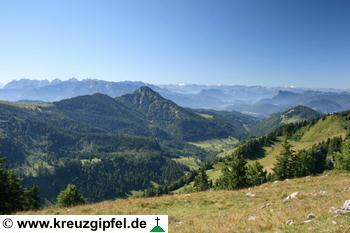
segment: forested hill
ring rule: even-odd
[[[226,119],[216,117],[212,115],[207,115],[201,114],[195,110],[181,107],[171,101],[164,98],[150,88],[148,87],[142,87],[131,94],[129,94],[116,98],[117,101],[133,108],[143,114],[148,121],[151,128],[160,128],[164,130],[169,134],[181,140],[190,141],[206,140],[216,138],[225,138],[230,136],[239,138],[243,138],[246,134],[247,130],[243,127],[243,123],[236,121],[226,121]],[[249,119],[252,117],[244,115]]]
[[[44,200],[53,201],[59,192],[70,183],[77,185],[89,202],[126,196],[130,191],[147,188],[151,182],[164,183],[177,178],[187,169],[172,160],[175,156],[205,155],[200,149],[188,146],[180,142],[176,144],[178,148],[165,146],[155,138],[145,136],[148,131],[140,126],[139,131],[145,130],[144,136],[138,136],[120,133],[115,129],[107,131],[105,127],[109,124],[114,124],[114,120],[97,122],[88,113],[89,111],[81,112],[81,120],[75,119],[67,113],[54,105],[14,105],[10,103],[2,103],[0,107],[0,156],[6,158],[6,166],[15,169],[23,179],[24,184],[29,185],[37,184],[39,188],[41,196]],[[94,115],[90,107],[90,113]],[[89,125],[87,120],[91,120]]]

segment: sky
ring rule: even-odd
[[[350,88],[350,1],[346,0],[150,0],[128,0],[122,1],[90,0],[30,0],[0,0],[0,82],[5,83],[11,80],[24,78],[37,79],[51,79],[59,78],[63,80],[75,77],[79,79],[89,78],[115,81],[134,80],[157,84],[178,83],[259,85],[268,86],[281,86]]]

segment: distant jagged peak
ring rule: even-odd
[[[55,79],[54,79],[49,83],[52,85],[56,85],[62,82],[63,81],[57,78]]]
[[[47,80],[33,80],[25,78],[17,80],[13,80],[6,84],[3,88],[6,89],[33,89],[49,85],[51,83]]]
[[[69,79],[68,78],[67,82],[79,82],[79,80],[77,78],[73,77]]]

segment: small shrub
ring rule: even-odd
[[[61,191],[57,197],[57,205],[60,207],[70,207],[72,206],[84,204],[86,202],[84,197],[79,193],[75,185],[69,184],[66,188],[65,190]]]

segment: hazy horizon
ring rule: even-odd
[[[46,81],[50,82],[50,83],[55,80],[66,81],[70,80],[71,79],[75,79],[79,81],[90,80],[102,81],[111,82],[142,82],[146,84],[162,86],[173,85],[182,86],[191,85],[206,86],[210,87],[231,86],[254,87],[278,88],[302,89],[327,90],[331,90],[331,89],[348,91],[350,90],[349,88],[345,88],[323,87],[314,87],[296,86],[292,85],[288,86],[276,86],[260,85],[256,85],[234,84],[229,84],[231,83],[225,84],[219,84],[197,83],[186,83],[182,82],[176,83],[157,83],[145,82],[141,80],[117,80],[117,81],[101,79],[89,78],[82,78],[70,77],[72,78],[60,79],[62,78],[44,79],[38,79],[24,78],[14,79],[7,82],[1,82],[0,80],[0,88],[1,88],[7,84],[11,83],[13,81],[27,80]]]

